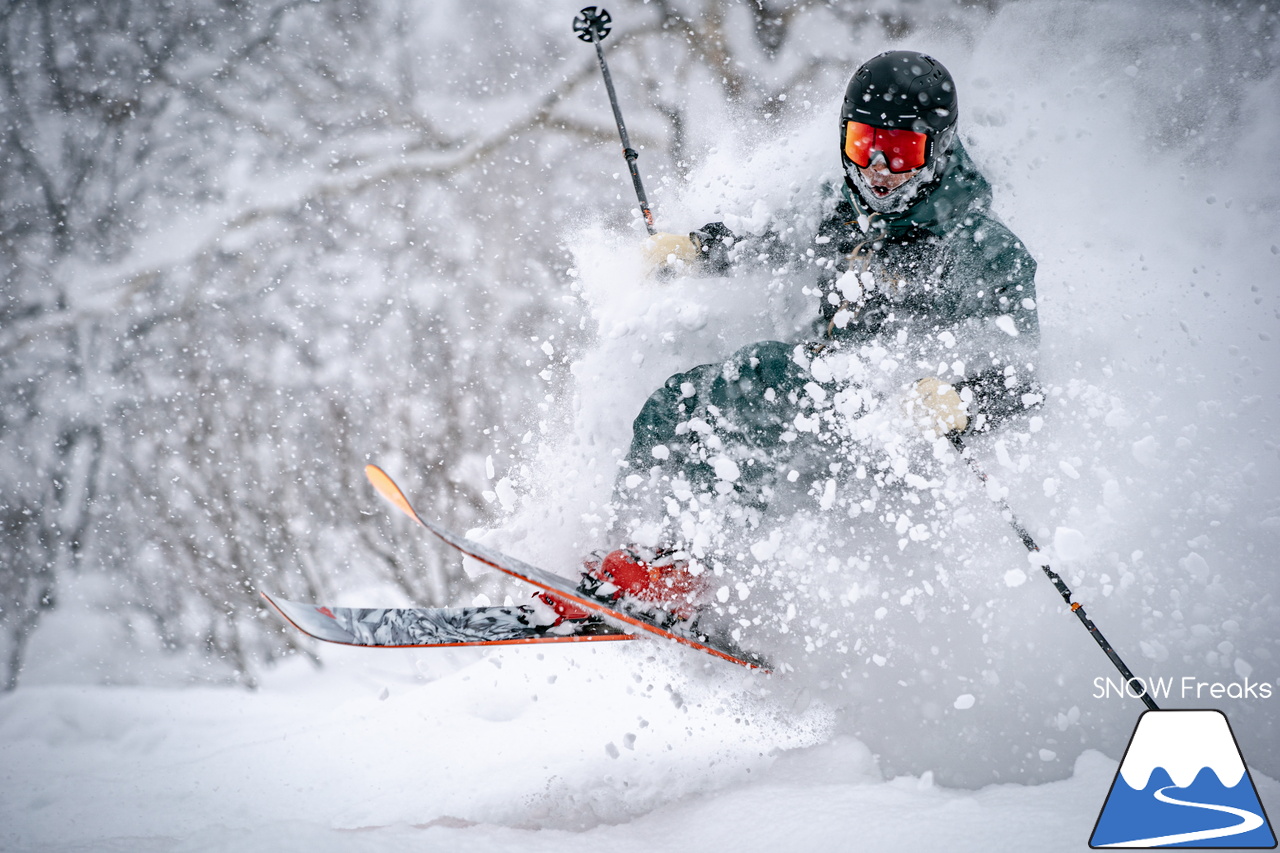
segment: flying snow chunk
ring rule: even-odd
[[[1158,662],[1163,662],[1169,658],[1169,651],[1164,645],[1154,640],[1149,641],[1145,640],[1139,640],[1139,647],[1141,652],[1145,658]]]
[[[1004,578],[1004,582],[1008,587],[1013,588],[1023,585],[1028,579],[1026,574],[1021,568],[1015,568],[1005,573]]]
[[[858,276],[853,270],[849,270],[837,279],[835,283],[835,287],[844,297],[848,302],[855,303],[861,299],[863,295],[863,286]]]
[[[713,467],[717,478],[727,482],[734,482],[738,480],[740,476],[740,469],[736,462],[724,455],[713,460]]]
[[[686,305],[679,309],[676,318],[683,328],[689,331],[699,331],[707,325],[708,312],[705,306],[695,305]]]
[[[976,703],[976,699],[974,695],[966,693],[957,697],[953,703],[953,707],[958,710],[967,710],[973,707]]]
[[[834,504],[836,493],[836,480],[834,478],[826,480],[823,493],[819,501],[820,508],[824,511],[830,510]]]
[[[1150,435],[1132,444],[1132,455],[1138,462],[1148,467],[1155,467],[1161,462],[1159,446],[1155,437]]]
[[[750,546],[750,550],[753,556],[757,561],[765,562],[773,558],[777,551],[781,543],[782,535],[781,531],[773,531],[768,539],[759,541]]]
[[[1074,560],[1081,559],[1087,556],[1089,552],[1088,541],[1083,533],[1075,529],[1066,527],[1058,527],[1055,531],[1053,541],[1054,549],[1060,557],[1066,560]]]
[[[514,486],[509,478],[504,477],[495,486],[495,493],[504,510],[511,511],[516,507],[517,501],[517,495]]]
[[[1019,337],[1019,332],[1012,317],[1006,314],[996,318],[995,325],[1002,331],[1012,337]]]
[[[1213,570],[1204,557],[1193,551],[1178,561],[1179,566],[1198,580],[1203,581],[1207,581],[1211,579]]]
[[[473,579],[490,577],[490,567],[476,559],[464,556],[462,563],[462,568],[464,573],[468,579]],[[483,531],[475,530],[468,533],[468,538],[474,538],[480,536]],[[476,606],[487,606],[487,598],[485,604]]]
[[[830,382],[835,376],[831,366],[825,359],[817,358],[811,363],[810,372],[818,382]]]

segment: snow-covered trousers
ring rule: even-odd
[[[679,520],[718,506],[721,513],[751,525],[769,506],[785,505],[811,487],[811,472],[823,469],[829,451],[819,434],[795,430],[796,419],[813,406],[806,387],[815,382],[797,345],[767,340],[744,347],[722,362],[701,365],[671,377],[647,399],[633,425],[633,440],[615,489],[614,536],[631,541],[654,538],[665,540],[646,544],[671,544],[680,539]]]

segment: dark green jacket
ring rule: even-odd
[[[774,232],[738,239],[718,222],[700,230],[706,257],[704,268],[712,274],[729,274],[736,265],[762,259],[775,268],[790,262],[799,277],[805,274],[795,261],[809,258],[818,271],[819,304],[811,339],[840,346],[863,344],[895,334],[900,327],[953,329],[972,354],[965,377],[952,384],[972,390],[970,430],[986,430],[1039,401],[1034,378],[1039,336],[1035,283],[1036,263],[1016,236],[991,212],[992,189],[958,140],[945,169],[922,199],[902,213],[886,215],[873,212],[845,186],[827,191],[838,198],[833,212],[822,221],[812,246],[791,245]],[[869,273],[872,285],[852,294],[845,274],[851,270],[861,279]]]
[[[813,473],[848,454],[821,434],[795,432],[796,415],[806,411],[805,389],[816,380],[798,353],[919,342],[925,349],[894,353],[909,372],[918,364],[931,365],[905,378],[912,381],[935,373],[959,388],[968,402],[970,431],[986,429],[1039,403],[1034,379],[1038,329],[1034,282],[1035,262],[1014,235],[990,212],[991,188],[958,144],[932,191],[898,217],[867,212],[852,193],[843,191],[808,246],[790,245],[776,232],[739,240],[719,222],[694,233],[702,239],[706,272],[728,274],[734,266],[762,261],[774,270],[786,264],[798,279],[817,271],[819,311],[808,341],[765,341],[745,347],[721,362],[701,365],[673,376],[649,397],[634,423],[632,444],[615,493],[615,535],[625,538],[640,525],[656,522],[670,528],[672,500],[686,494],[730,498],[747,516],[765,511],[774,500],[795,503],[790,491],[807,489]],[[680,539],[678,531],[666,530],[664,541]],[[929,345],[940,348],[945,358],[928,352]]]
[[[971,360],[967,377],[953,384],[972,390],[971,429],[986,429],[1038,403],[1035,370],[1039,336],[1035,283],[1036,263],[1019,240],[990,210],[991,188],[958,141],[946,168],[931,193],[901,214],[887,217],[868,210],[857,195],[844,187],[834,215],[823,222],[818,238],[827,237],[834,256],[847,260],[822,278],[819,333],[839,342],[862,343],[907,325],[954,329],[957,336],[968,339],[969,350],[981,349],[986,355]],[[880,287],[865,294],[861,304],[851,303],[837,286],[842,269],[868,270]]]

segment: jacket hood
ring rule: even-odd
[[[991,187],[957,139],[947,158],[944,169],[931,186],[922,189],[922,197],[905,210],[897,213],[879,213],[870,209],[858,193],[851,190],[846,181],[843,187],[843,195],[858,213],[860,219],[870,219],[870,229],[883,231],[887,237],[901,237],[919,229],[941,237],[962,222],[965,215],[971,212],[984,212],[989,209],[992,197]]]

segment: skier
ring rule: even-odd
[[[887,345],[906,362],[940,366],[917,373],[900,389],[897,408],[931,437],[987,431],[1041,402],[1034,381],[1038,326],[1034,281],[1036,264],[1018,239],[990,212],[991,190],[956,135],[957,99],[953,78],[939,61],[918,52],[897,50],[880,54],[859,67],[847,86],[840,119],[843,186],[825,188],[835,205],[806,246],[775,233],[739,238],[720,222],[686,235],[660,233],[650,238],[651,255],[666,268],[721,276],[746,263],[808,263],[815,267],[819,314],[807,342],[756,342],[719,363],[702,365],[672,377],[647,400],[633,425],[633,440],[615,491],[614,541],[637,543],[588,561],[583,584],[601,595],[689,619],[706,599],[699,554],[711,544],[688,519],[715,507],[717,525],[757,526],[771,506],[792,506],[811,481],[810,475],[856,461],[857,442],[849,423],[881,406],[866,389],[866,353]],[[576,608],[549,595],[544,598],[564,618],[582,618]]]

